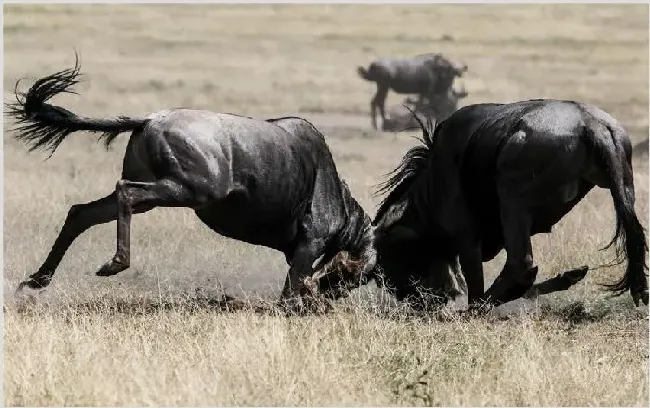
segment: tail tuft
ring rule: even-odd
[[[614,261],[611,265],[622,264],[627,257],[627,266],[625,274],[618,282],[602,285],[608,290],[613,292],[614,296],[618,296],[630,290],[634,298],[648,289],[644,271],[649,270],[645,260],[648,247],[645,231],[636,214],[634,205],[635,201],[633,174],[628,149],[624,148],[628,137],[626,133],[612,127],[593,121],[588,121],[585,141],[590,145],[595,155],[597,162],[608,180],[610,193],[612,197],[616,215],[616,224],[614,237],[602,250],[614,246],[616,255]]]
[[[373,80],[370,76],[370,74],[368,70],[361,66],[358,66],[357,69],[358,75],[363,79],[369,81],[373,81]]]
[[[140,118],[121,117],[104,119],[95,119],[81,117],[66,109],[45,103],[58,94],[65,93],[77,94],[73,90],[75,85],[79,83],[80,69],[79,57],[75,51],[75,67],[60,71],[37,80],[26,92],[19,92],[17,81],[15,92],[16,102],[7,105],[6,114],[15,119],[17,125],[14,129],[16,138],[29,146],[29,151],[40,149],[50,151],[50,157],[69,134],[79,131],[99,132],[107,147],[120,133],[140,128],[146,123],[146,119]]]
[[[80,66],[78,54],[75,53],[75,67],[66,69],[47,76],[36,81],[27,92],[18,92],[19,80],[16,84],[15,91],[16,102],[7,105],[7,114],[15,119],[18,125],[13,130],[17,133],[15,137],[29,145],[29,152],[41,148],[53,153],[66,136],[76,130],[64,125],[54,125],[39,119],[44,118],[50,118],[69,119],[77,116],[71,112],[63,108],[45,103],[54,96],[61,93],[69,93],[76,94],[72,88],[79,82]]]
[[[620,280],[612,284],[602,285],[616,296],[620,295],[631,289],[634,284],[635,274],[631,271],[638,270],[648,271],[648,267],[645,261],[645,255],[648,251],[648,246],[645,234],[644,228],[638,219],[633,213],[634,209],[633,205],[627,204],[631,201],[627,196],[625,199],[626,203],[617,208],[617,222],[615,235],[612,241],[602,249],[606,249],[615,244],[615,259],[611,265],[619,265],[625,262],[626,257],[628,260],[628,267],[626,272]]]

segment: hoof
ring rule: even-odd
[[[111,260],[102,266],[96,273],[95,275],[104,277],[111,276],[115,275],[124,270],[128,268],[128,265],[125,265],[114,260]]]
[[[486,314],[490,312],[496,305],[488,301],[484,300],[480,300],[469,304],[466,312],[470,315],[475,316],[481,316]]]
[[[36,297],[45,291],[45,286],[40,284],[31,278],[20,283],[14,293],[15,299],[21,301],[32,302],[36,301]]]
[[[520,284],[528,290],[529,289],[533,286],[536,280],[538,272],[538,268],[539,267],[535,266],[526,271],[523,276],[523,280]]]
[[[636,292],[632,292],[633,301],[637,307],[640,305],[640,301],[642,301],[645,306],[647,306],[649,301],[649,294],[648,289],[643,289],[643,290]]]
[[[43,277],[31,277],[24,281],[19,284],[15,292],[16,295],[19,295],[27,288],[34,290],[44,290],[49,284],[51,279],[48,275]]]

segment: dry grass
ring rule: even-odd
[[[40,154],[27,155],[13,139],[5,138],[4,241],[5,405],[575,405],[648,405],[648,311],[634,309],[629,295],[609,300],[596,285],[622,275],[622,267],[595,270],[570,292],[547,297],[523,316],[513,312],[482,318],[457,316],[414,318],[394,310],[377,309],[376,291],[366,291],[328,315],[286,319],[270,313],[221,312],[195,296],[196,288],[275,297],[286,272],[283,255],[215,236],[187,210],[157,210],[135,217],[132,229],[132,268],[109,280],[93,276],[96,268],[114,253],[115,225],[95,226],[72,246],[49,289],[35,305],[21,306],[11,299],[16,284],[39,266],[59,231],[70,205],[99,198],[112,190],[119,175],[125,136],[106,154],[87,134],[73,135],[47,163]],[[440,51],[468,62],[468,103],[546,97],[577,99],[599,105],[621,120],[637,141],[648,136],[648,6],[378,6],[202,6],[14,5],[5,7],[5,101],[18,77],[36,78],[71,64],[73,45],[80,52],[87,81],[78,88],[82,95],[55,101],[86,115],[138,114],[170,106],[188,106],[267,116],[296,112],[311,117],[325,131],[339,168],[366,209],[373,213],[375,202],[370,190],[414,142],[405,135],[380,134],[368,130],[367,105],[374,88],[356,77],[355,68],[377,55]],[[613,208],[607,191],[595,190],[558,225],[552,235],[534,237],[535,256],[544,277],[582,264],[597,265],[608,261],[612,253],[596,252],[613,234]],[[648,162],[645,156],[636,160],[637,208],[645,226],[648,220]],[[503,261],[503,253],[486,268],[491,279]],[[400,100],[391,93],[389,104]]]
[[[221,314],[204,306],[191,307],[192,303],[179,301],[173,308],[117,307],[112,299],[94,301],[90,307],[75,305],[62,308],[38,307],[27,312],[8,311],[5,324],[10,329],[6,343],[8,355],[6,381],[7,403],[13,405],[217,405],[425,405],[594,405],[643,404],[647,397],[647,387],[641,376],[647,365],[647,329],[639,313],[582,316],[565,310],[547,311],[517,319],[454,319],[450,321],[403,319],[356,310],[352,313],[342,311],[326,316],[289,319],[271,315],[247,313]]]

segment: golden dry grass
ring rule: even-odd
[[[23,146],[5,137],[4,242],[4,404],[11,405],[648,405],[648,310],[635,310],[628,295],[609,300],[597,285],[621,276],[622,267],[596,270],[572,290],[527,305],[532,311],[476,318],[451,315],[444,319],[408,317],[398,309],[378,308],[377,291],[363,291],[328,315],[286,319],[275,315],[245,311],[224,314],[199,300],[196,288],[275,297],[287,271],[282,254],[215,236],[187,210],[157,210],[133,218],[131,269],[107,280],[94,276],[96,268],[114,253],[115,225],[97,226],[79,238],[68,253],[49,289],[35,305],[16,305],[11,294],[20,280],[37,269],[58,233],[70,204],[90,201],[110,192],[118,178],[126,139],[124,135],[107,154],[86,133],[72,136],[47,163],[42,154],[25,155]],[[575,99],[599,105],[622,121],[635,141],[648,137],[648,10],[646,5],[350,6],[224,6],[12,5],[4,8],[4,96],[7,101],[18,77],[34,79],[72,64],[72,47],[80,52],[87,81],[78,86],[81,95],[58,98],[56,102],[85,115],[140,114],[174,105],[267,116],[295,113],[311,117],[326,134],[339,168],[366,209],[374,213],[372,188],[414,142],[407,136],[370,132],[367,112],[373,86],[356,78],[355,65],[365,65],[375,56],[440,51],[468,62],[467,103],[546,97]],[[596,251],[613,235],[613,208],[607,191],[595,190],[548,235],[533,238],[541,278],[582,264],[600,265],[613,255]],[[635,162],[638,213],[648,225],[648,161],[644,156]],[[492,279],[504,260],[503,253],[486,267]],[[402,98],[390,94],[389,105]]]

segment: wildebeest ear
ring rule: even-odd
[[[403,226],[395,226],[388,231],[385,237],[386,243],[391,243],[415,240],[419,238],[419,236],[416,231],[410,228]]]

